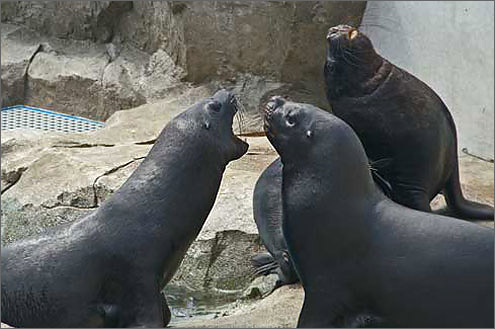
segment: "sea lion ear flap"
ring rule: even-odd
[[[313,132],[311,130],[307,130],[306,135],[307,138],[311,138],[313,136]]]
[[[349,39],[352,40],[359,34],[358,30],[354,29],[352,29],[351,31],[350,29],[348,36],[349,34]]]

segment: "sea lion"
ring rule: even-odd
[[[282,231],[282,164],[280,158],[276,158],[262,173],[258,179],[255,186],[253,196],[253,216],[262,242],[269,253],[263,252],[253,257],[252,262],[255,269],[255,274],[259,275],[278,274],[278,279],[275,288],[288,284],[292,284],[299,281],[297,274],[294,269]],[[387,195],[390,191],[389,186],[370,164],[374,181]]]
[[[290,257],[287,245],[283,236],[282,229],[282,170],[283,166],[279,157],[262,172],[255,185],[253,196],[253,215],[262,242],[268,251],[257,255],[253,257],[252,262],[255,268],[255,274],[259,275],[278,274],[278,279],[274,287],[276,288],[286,284],[292,284],[299,281]],[[388,196],[390,192],[390,186],[379,174],[373,164],[370,164],[373,180]]]
[[[18,327],[164,327],[170,319],[170,312],[161,291],[176,271],[188,248],[200,231],[214,203],[226,165],[231,161],[239,158],[247,151],[248,145],[233,135],[232,128],[233,118],[237,110],[236,99],[232,93],[222,90],[190,107],[166,125],[146,158],[123,185],[92,214],[49,235],[17,242],[2,248],[1,261],[1,322]]]
[[[494,327],[494,233],[492,229],[454,218],[419,211],[397,204],[385,196],[372,180],[365,151],[358,137],[349,125],[335,116],[312,105],[288,102],[276,97],[266,105],[265,124],[267,137],[280,155],[283,166],[282,198],[283,202],[283,233],[296,269],[305,291],[305,299],[298,323],[298,327],[338,327],[359,326],[400,327]]]
[[[459,179],[458,150],[455,123],[447,107],[436,93],[424,83],[406,71],[397,67],[376,53],[369,38],[357,29],[347,25],[340,25],[329,29],[327,37],[328,44],[324,74],[327,90],[327,97],[334,114],[349,124],[361,139],[368,156],[372,161],[386,161],[377,170],[391,186],[391,198],[400,204],[423,211],[431,211],[430,202],[439,192],[443,192],[448,206],[454,215],[466,219],[494,219],[494,207],[467,200],[463,196]]]
[[[262,243],[270,253],[263,253],[256,255],[253,259],[253,263],[256,268],[256,274],[265,274],[276,273],[279,279],[276,283],[276,287],[287,284],[298,282],[298,278],[289,255],[288,249],[282,231],[282,165],[280,158],[276,158],[263,172],[256,183],[253,195],[253,215]]]

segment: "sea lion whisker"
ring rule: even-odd
[[[347,63],[352,66],[359,67],[359,66],[351,61],[351,60],[346,57],[346,53],[344,48],[342,47],[341,40],[339,39],[337,39],[337,50],[338,52],[341,56],[343,60]]]
[[[369,162],[371,166],[376,167],[382,165],[386,165],[392,162],[392,158],[382,158],[377,160],[371,161]]]
[[[353,60],[358,63],[367,63],[363,59],[357,56],[355,51],[354,50],[344,49],[343,51],[345,55],[349,56]]]
[[[244,115],[245,109],[242,104],[236,96],[234,96],[231,101],[233,105],[236,110],[236,120],[238,124],[239,132],[240,135],[244,134],[243,133],[243,128],[245,120]]]

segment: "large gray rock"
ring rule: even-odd
[[[25,85],[27,77],[27,71],[30,64],[36,54],[40,49],[41,45],[32,33],[23,28],[12,25],[2,24],[1,39],[1,80],[2,102],[2,107],[24,103],[25,93]]]
[[[149,103],[165,97],[172,97],[178,95],[186,90],[187,85],[180,82],[183,74],[181,69],[175,66],[171,58],[164,52],[160,50],[151,55],[125,45],[119,46],[119,54],[114,54],[115,50],[108,45],[100,45],[83,41],[71,41],[69,46],[57,39],[49,39],[52,52],[39,52],[30,65],[27,77],[27,94],[25,102],[34,105],[57,110],[61,112],[79,115],[100,120],[106,120],[110,115],[119,110],[132,108],[145,103]]]
[[[4,21],[24,25],[45,35],[60,38],[82,40],[88,39],[96,41],[107,42],[113,37],[115,24],[123,13],[132,9],[133,2],[101,1],[73,1],[69,2],[57,1],[48,2],[38,1],[10,1],[2,3],[1,19]]]
[[[184,75],[183,70],[175,65],[169,55],[161,49],[150,55],[125,44],[100,44],[85,40],[69,40],[43,36],[26,28],[2,23],[2,95],[3,105],[27,104],[104,121],[116,111],[132,108],[145,103],[151,103],[163,98],[172,98],[187,92],[190,88],[189,84],[180,82]]]

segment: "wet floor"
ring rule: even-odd
[[[196,319],[213,319],[223,315],[228,307],[234,303],[239,299],[240,293],[224,294],[225,293],[220,294],[208,293],[200,291],[193,291],[184,287],[180,287],[172,284],[168,284],[163,291],[166,297],[169,306],[171,310],[172,316],[170,323],[171,326],[194,317]]]

